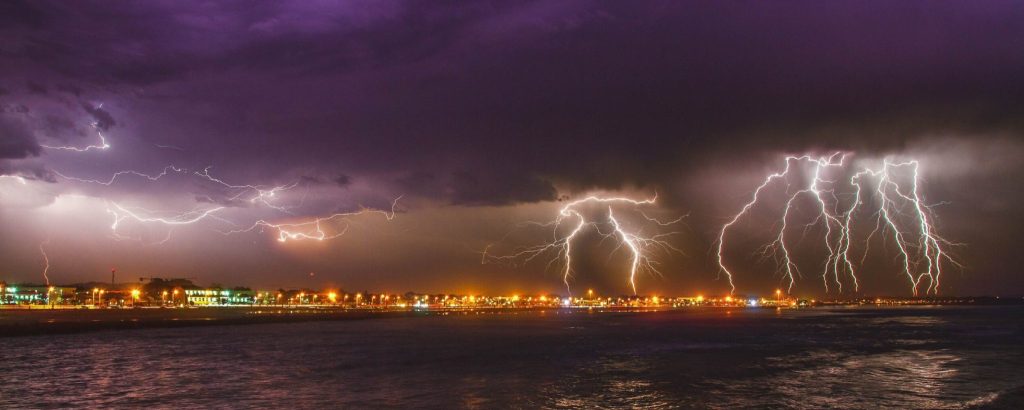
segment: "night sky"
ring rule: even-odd
[[[944,270],[941,294],[1022,295],[1024,142],[1024,3],[1005,1],[945,2],[571,2],[302,2],[75,1],[0,2],[0,176],[0,239],[0,280],[43,282],[42,245],[50,261],[49,278],[58,284],[107,279],[113,266],[126,282],[141,277],[195,277],[197,282],[260,287],[340,286],[349,290],[566,293],[557,266],[481,264],[481,252],[493,243],[506,252],[550,239],[551,232],[522,225],[526,221],[551,221],[565,202],[592,194],[659,198],[646,214],[668,219],[688,214],[670,241],[685,254],[661,254],[661,275],[640,275],[638,292],[664,294],[727,293],[712,254],[719,228],[736,213],[767,174],[780,170],[785,155],[846,153],[851,164],[876,166],[885,158],[920,160],[921,192],[941,236],[964,245],[949,248],[964,268]],[[772,262],[751,257],[780,209],[767,202],[737,227],[729,254],[739,293],[767,294],[783,283]],[[577,246],[574,292],[591,287],[612,295],[632,293],[624,277],[628,258],[591,233]],[[225,234],[261,221],[292,222],[365,208],[389,211],[399,196],[393,221],[378,212],[334,220],[326,229],[346,234],[335,239],[278,241],[275,229]],[[881,242],[862,268],[862,294],[910,295],[891,246]],[[822,296],[820,226],[797,244],[802,272],[793,294]],[[152,218],[220,208],[213,217],[178,226],[128,219],[111,230],[113,203]],[[228,187],[195,174],[202,171],[234,186],[288,187],[266,203],[250,200],[254,190]],[[155,175],[176,166],[158,180],[123,174],[108,185],[72,179],[107,181],[124,169]],[[102,134],[109,148],[81,151],[52,148],[98,145]],[[621,211],[633,226],[643,225],[636,212]]]

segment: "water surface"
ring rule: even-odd
[[[124,407],[231,408],[255,407],[328,408],[733,408],[737,407],[852,408],[1020,408],[1024,402],[1024,307],[951,307],[863,308],[790,310],[752,309],[716,309],[637,313],[588,313],[582,310],[387,318],[365,320],[113,331],[0,339],[0,406],[9,408]]]

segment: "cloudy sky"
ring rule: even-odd
[[[715,259],[715,239],[767,175],[782,169],[785,155],[846,153],[843,174],[893,161],[918,160],[921,203],[961,269],[943,262],[942,294],[1024,294],[1021,247],[1024,100],[1024,6],[1017,2],[551,2],[337,2],[15,1],[0,6],[0,176],[0,280],[42,282],[47,253],[49,279],[61,283],[108,279],[112,267],[127,281],[140,277],[195,277],[199,283],[245,284],[259,287],[340,286],[351,289],[475,292],[565,292],[559,265],[547,266],[550,254],[528,263],[501,263],[480,256],[485,249],[503,256],[568,233],[525,222],[551,222],[562,206],[590,195],[658,198],[654,205],[617,207],[614,214],[630,232],[660,237],[682,252],[651,252],[660,274],[644,272],[636,278],[639,293],[722,293],[731,290]],[[769,194],[729,232],[725,254],[739,293],[767,293],[787,283],[774,262],[754,255],[776,230],[786,198]],[[605,206],[590,204],[580,212],[598,223],[581,235],[575,245],[573,288],[628,294],[629,253],[615,237],[601,238],[611,228]],[[866,198],[851,233],[862,294],[910,294],[890,232],[866,243],[876,220],[876,198]],[[791,217],[790,243],[799,272],[793,293],[823,295],[824,225],[814,223],[814,203],[801,197]],[[322,220],[321,232],[333,239],[279,238],[279,227],[362,210],[371,212]],[[835,210],[847,208],[851,186],[836,183]],[[315,225],[296,225],[285,230],[315,235]],[[687,215],[679,224],[663,226],[647,218],[666,221]],[[912,220],[905,233],[915,242]]]

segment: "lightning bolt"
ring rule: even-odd
[[[335,238],[344,234],[348,227],[347,223],[339,230],[329,233],[324,226],[362,214],[373,213],[383,214],[388,221],[394,218],[399,197],[392,202],[391,210],[362,209],[355,212],[339,213],[298,222],[278,223],[261,219],[246,228],[238,229],[220,233],[229,234],[274,228],[278,233],[278,240],[282,242],[292,239],[308,239],[325,240]],[[117,229],[124,220],[133,220],[138,222],[162,224],[173,228],[177,226],[195,224],[207,219],[212,219],[234,226],[240,225],[215,215],[227,207],[223,206],[204,209],[198,208],[168,216],[151,216],[162,213],[137,207],[130,209],[115,202],[107,201],[106,212],[114,217],[110,227],[114,239],[122,240],[133,239],[119,234]],[[243,200],[254,204],[258,203],[279,211],[290,214],[289,209],[271,202],[276,198],[280,198],[282,193],[298,186],[298,182],[278,186],[240,185],[229,183],[210,174],[211,166],[190,174],[230,191],[228,200]],[[134,170],[124,170],[116,172],[106,179],[92,179],[70,176],[55,170],[57,176],[72,181],[110,186],[127,176],[139,177],[154,182],[172,173],[187,173],[188,169],[168,165],[158,173],[150,174]],[[166,236],[159,244],[170,240],[171,229]]]
[[[777,269],[788,283],[787,291],[791,292],[800,270],[792,258],[786,234],[789,227],[789,217],[800,197],[809,197],[816,202],[816,218],[804,226],[804,234],[814,226],[822,225],[825,231],[823,241],[828,253],[821,274],[826,293],[831,282],[836,284],[838,293],[842,291],[841,275],[845,273],[853,283],[856,292],[860,285],[850,253],[852,240],[852,224],[860,206],[864,203],[864,179],[871,177],[879,179],[874,192],[880,203],[874,230],[867,237],[861,265],[866,261],[871,239],[880,231],[891,233],[902,261],[902,271],[910,280],[915,296],[924,278],[929,278],[925,293],[938,291],[942,260],[960,266],[941,246],[956,245],[938,236],[929,218],[930,208],[922,204],[918,188],[919,177],[917,160],[894,164],[886,158],[880,170],[865,168],[853,174],[846,183],[852,190],[852,199],[842,212],[840,196],[836,189],[839,180],[827,179],[823,173],[831,168],[844,169],[845,154],[836,153],[828,157],[794,156],[786,157],[784,170],[769,175],[755,190],[751,198],[720,230],[716,243],[716,258],[720,273],[726,276],[733,291],[735,291],[734,274],[726,267],[724,255],[727,233],[760,202],[763,192],[779,180],[786,183],[786,197],[774,239],[759,250],[762,258],[775,258]],[[792,178],[793,164],[811,165],[814,175],[794,191]],[[893,172],[902,168],[912,168],[912,181],[907,193],[894,178]],[[908,232],[900,227],[900,216],[914,220],[915,232]],[[920,238],[917,244],[910,243],[907,235],[915,235]],[[925,265],[923,273],[913,274],[919,264]],[[903,212],[905,204],[911,208],[911,212]],[[920,254],[920,262],[911,254]]]
[[[875,192],[880,199],[875,228],[865,241],[865,253],[861,260],[866,259],[870,241],[876,233],[888,231],[892,236],[902,263],[902,272],[910,281],[914,295],[918,294],[922,282],[927,278],[928,282],[925,293],[937,293],[941,283],[942,267],[943,261],[959,268],[964,267],[943,249],[943,245],[950,246],[960,246],[964,244],[951,242],[939,236],[929,218],[931,207],[923,204],[918,188],[920,179],[919,172],[920,163],[915,160],[897,163],[885,158],[881,170],[865,170],[854,176],[859,187],[861,177],[871,176],[878,179]],[[896,173],[903,169],[910,169],[910,177],[909,190],[898,182]],[[918,241],[911,241],[908,237],[916,236]],[[913,229],[909,229],[900,225],[908,225]],[[910,220],[901,224],[901,220]],[[904,209],[910,207],[909,212]]]
[[[228,199],[233,200],[237,200],[250,192],[254,195],[246,200],[254,204],[258,202],[263,204],[268,207],[282,212],[289,213],[288,208],[276,205],[270,202],[273,199],[281,192],[289,190],[296,187],[299,183],[297,181],[290,184],[279,186],[267,187],[252,185],[234,185],[212,176],[209,171],[213,166],[208,166],[204,170],[195,172],[194,174],[207,180],[218,184],[231,190],[238,190],[239,192]]]
[[[306,239],[325,240],[335,238],[344,234],[348,228],[347,221],[340,230],[330,233],[326,232],[324,226],[359,215],[370,213],[381,213],[389,221],[394,218],[396,205],[401,196],[392,201],[391,211],[364,209],[354,212],[338,213],[305,221],[284,223],[275,223],[260,219],[247,228],[223,232],[228,234],[267,229],[275,229],[278,233],[278,240],[284,242],[290,239]],[[205,219],[215,219],[234,226],[239,226],[214,214],[226,207],[216,207],[203,210],[197,209],[166,217],[146,216],[158,213],[149,210],[133,211],[115,202],[107,202],[106,212],[114,217],[110,228],[115,239],[131,239],[118,234],[119,225],[127,219],[145,223],[156,223],[172,227],[195,224]],[[210,174],[211,165],[202,170],[191,173],[195,176],[218,185],[232,192],[228,198],[229,201],[243,200],[253,204],[258,203],[275,210],[290,214],[288,207],[277,205],[273,201],[280,197],[282,193],[298,186],[298,181],[286,185],[268,186],[246,184],[240,185],[229,183]],[[169,165],[156,174],[149,174],[134,170],[124,170],[116,172],[107,180],[81,178],[54,171],[57,176],[67,180],[109,186],[114,185],[122,176],[137,176],[154,182],[172,173],[185,173],[187,169]],[[93,150],[104,150],[110,147],[97,123],[93,123],[100,141],[98,145],[90,145],[85,147],[63,146],[43,146],[44,148],[82,152]],[[0,177],[14,178],[25,185],[25,179],[19,176],[0,175]],[[157,145],[158,148],[182,150],[180,147]],[[172,230],[168,230],[167,236],[160,243],[169,241]]]
[[[207,218],[215,218],[224,222],[231,223],[223,219],[216,218],[214,214],[226,207],[216,207],[203,210],[196,209],[183,213],[167,217],[163,217],[145,216],[136,211],[131,210],[115,202],[107,202],[106,212],[112,215],[113,221],[110,226],[113,237],[118,240],[131,239],[118,234],[118,229],[121,223],[126,220],[134,220],[138,222],[163,224],[172,228],[178,226],[195,224]],[[168,231],[167,237],[158,243],[164,243],[170,239],[171,231]],[[156,212],[145,210],[141,210],[148,214],[155,214]]]
[[[300,222],[274,223],[263,220],[258,220],[247,228],[222,232],[227,235],[257,231],[268,229],[276,230],[279,242],[285,242],[289,240],[295,240],[308,239],[322,241],[339,237],[345,234],[349,226],[347,220],[352,217],[367,214],[381,214],[389,221],[393,220],[396,214],[397,203],[403,197],[400,196],[393,200],[389,211],[377,209],[364,208],[354,212],[338,213]],[[324,225],[341,222],[342,227],[330,233],[324,230]]]
[[[290,213],[289,208],[272,203],[271,201],[280,197],[280,193],[296,187],[300,183],[296,182],[284,185],[268,187],[253,185],[234,185],[212,176],[209,171],[212,167],[208,167],[200,171],[193,172],[192,175],[214,183],[229,190],[236,191],[227,198],[231,201],[243,200],[253,204],[260,203],[272,209],[286,213]],[[155,182],[172,173],[186,173],[190,170],[172,165],[167,165],[159,173],[149,174],[134,170],[123,170],[113,173],[110,178],[104,180],[83,178],[67,175],[59,171],[53,170],[54,174],[64,179],[77,182],[111,186],[124,176],[136,176]],[[251,194],[251,197],[243,198],[247,194]]]
[[[43,258],[44,262],[44,268],[42,274],[47,286],[51,285],[48,276],[48,271],[50,267],[48,256],[45,250],[44,245],[49,244],[49,239],[48,239],[40,243],[39,248]]]
[[[99,129],[97,123],[92,123],[91,126],[96,130],[99,140],[99,144],[89,145],[85,147],[65,146],[58,146],[40,145],[41,147],[49,149],[82,152],[87,152],[93,150],[106,150],[111,147],[103,134]]]
[[[225,234],[245,232],[268,228],[278,230],[278,240],[283,242],[289,239],[308,239],[325,240],[343,235],[348,227],[347,222],[339,232],[327,233],[324,229],[324,225],[366,213],[379,213],[384,215],[388,221],[394,219],[398,197],[394,200],[390,211],[363,209],[357,212],[339,213],[306,221],[285,223],[275,223],[264,220],[258,220],[248,228],[230,231]],[[195,224],[205,219],[215,219],[236,226],[236,224],[216,216],[215,213],[225,208],[224,206],[205,209],[197,209],[166,217],[149,216],[157,213],[149,210],[133,211],[115,202],[107,202],[106,212],[114,217],[110,228],[115,239],[130,239],[118,234],[119,225],[127,219],[145,223],[156,223],[172,227]],[[278,211],[289,213],[289,208],[272,203],[282,193],[298,186],[298,181],[289,184],[270,187],[250,184],[238,185],[227,182],[210,174],[211,165],[200,171],[193,172],[194,175],[234,192],[228,199],[232,201],[241,199],[253,204],[259,203]],[[124,176],[137,176],[154,182],[172,173],[185,173],[187,169],[169,165],[156,174],[149,174],[134,170],[124,170],[116,172],[108,179],[104,180],[82,178],[66,175],[57,171],[53,172],[65,180],[111,186]],[[104,150],[110,148],[97,123],[93,123],[100,141],[99,145],[90,145],[85,147],[63,146],[43,146],[44,148],[82,152],[93,150]],[[14,178],[24,184],[26,180],[19,176],[0,175],[0,177]],[[157,145],[157,147],[182,150],[178,147]],[[168,229],[168,235],[160,244],[169,240],[172,231]]]
[[[552,241],[519,249],[508,255],[494,255],[489,252],[493,245],[488,245],[482,253],[481,263],[495,262],[522,265],[530,262],[544,255],[552,255],[545,267],[547,269],[562,261],[561,274],[567,290],[571,295],[570,279],[573,274],[572,252],[574,241],[581,232],[588,227],[592,227],[604,238],[617,238],[619,242],[612,254],[620,248],[628,249],[631,255],[628,281],[635,295],[637,288],[636,279],[639,272],[647,271],[658,275],[657,262],[652,256],[653,251],[683,252],[664,239],[679,232],[673,232],[644,236],[641,230],[633,231],[626,228],[616,217],[613,208],[614,204],[638,207],[653,205],[657,198],[656,194],[653,198],[637,200],[625,197],[611,197],[589,196],[566,204],[558,212],[554,220],[545,223],[529,222],[524,224],[552,229]],[[591,221],[578,209],[584,204],[606,204],[608,211],[607,221]],[[650,217],[640,212],[645,220],[659,226],[670,226],[681,222],[684,217],[665,222]],[[571,223],[570,230],[566,235],[559,237],[560,227]],[[612,227],[610,232],[601,231],[601,225]]]
[[[188,171],[185,169],[176,167],[172,165],[168,165],[159,173],[152,175],[133,170],[126,170],[115,172],[108,180],[85,179],[66,175],[58,171],[54,170],[51,172],[60,177],[69,180],[85,183],[90,183],[108,186],[113,185],[121,176],[130,175],[141,177],[151,181],[156,181],[167,175],[171,172],[182,173]]]

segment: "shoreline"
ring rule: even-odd
[[[477,314],[560,313],[627,313],[702,312],[731,311],[736,309],[761,311],[772,310],[816,311],[838,313],[852,309],[881,310],[946,307],[947,305],[906,305],[902,306],[823,306],[807,308],[719,307],[664,308],[556,308],[544,307],[510,308],[442,309],[358,309],[290,306],[280,307],[209,307],[178,309],[150,308],[120,309],[0,309],[0,338],[92,332],[96,331],[231,325],[245,325],[323,321],[337,321]],[[970,305],[948,305],[950,307],[971,307]],[[982,307],[992,305],[976,305],[972,307]]]
[[[419,313],[411,311],[379,311],[336,309],[289,308],[210,307],[206,308],[172,309],[13,309],[0,310],[0,338],[90,332],[95,331],[230,325],[240,325],[321,321],[359,320],[411,316]]]

